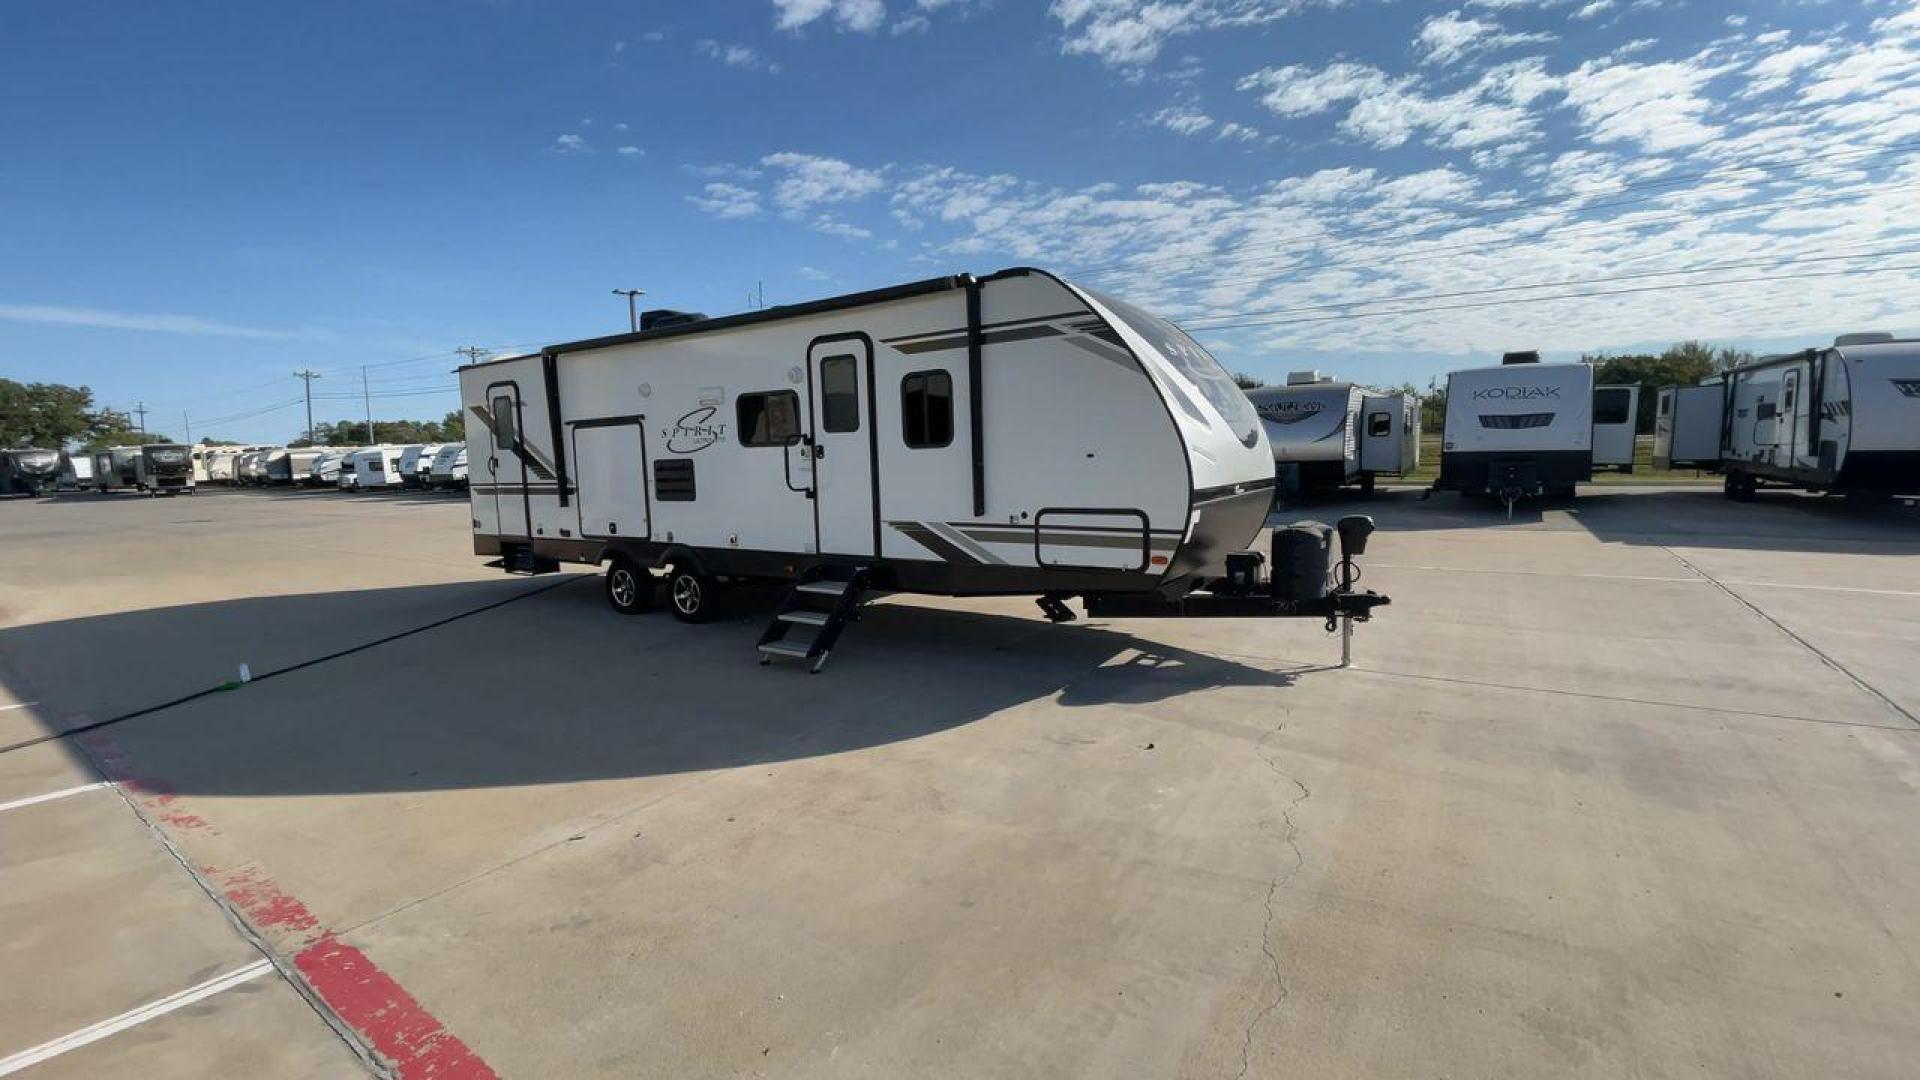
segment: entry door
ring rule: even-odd
[[[864,338],[815,341],[809,351],[810,414],[812,431],[816,526],[821,554],[875,555],[875,467],[872,448],[873,418],[870,414],[872,357]]]
[[[641,424],[639,420],[581,424],[574,428],[572,461],[577,484],[578,527],[582,538],[646,538],[649,534],[647,491],[648,471]]]
[[[500,536],[531,538],[525,471],[520,456],[522,414],[517,384],[510,382],[494,383],[488,388],[489,414],[492,420],[492,438],[485,466],[488,471],[488,483],[492,485]]]
[[[1776,464],[1785,467],[1792,467],[1796,464],[1794,457],[1798,442],[1800,401],[1800,374],[1797,369],[1784,372],[1778,422],[1775,429],[1775,450]]]

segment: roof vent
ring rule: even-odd
[[[1889,343],[1896,340],[1895,334],[1886,332],[1859,332],[1837,336],[1834,342],[1834,347],[1842,347]]]
[[[652,309],[640,313],[640,331],[647,331],[701,321],[709,318],[704,313],[679,311],[668,309]]]
[[[1525,351],[1507,352],[1502,355],[1501,365],[1534,364],[1540,363],[1540,353],[1536,350],[1529,350]]]
[[[1315,370],[1295,371],[1288,374],[1286,384],[1290,386],[1315,384],[1326,380],[1317,369]]]

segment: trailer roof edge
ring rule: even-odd
[[[975,279],[970,274],[961,273],[790,305],[779,306],[638,332],[625,333],[550,345],[536,351],[491,359],[458,367],[456,371],[477,369],[538,355],[559,355],[570,352],[712,332],[765,322],[804,317],[833,311],[882,303],[945,291],[959,290]]]

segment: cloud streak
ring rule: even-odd
[[[14,322],[96,329],[225,337],[261,340],[287,340],[315,337],[312,331],[254,327],[194,315],[122,312],[98,308],[32,304],[0,303],[0,320]]]

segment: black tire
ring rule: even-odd
[[[616,558],[610,564],[604,578],[605,594],[610,606],[618,613],[626,615],[643,614],[654,609],[657,583],[650,572],[623,558]]]
[[[1728,499],[1739,502],[1754,501],[1758,483],[1750,476],[1741,472],[1727,472],[1724,483],[1724,493]]]
[[[675,618],[683,622],[696,624],[709,621],[715,614],[718,587],[713,578],[688,569],[675,568],[667,579],[666,593],[669,606]]]

